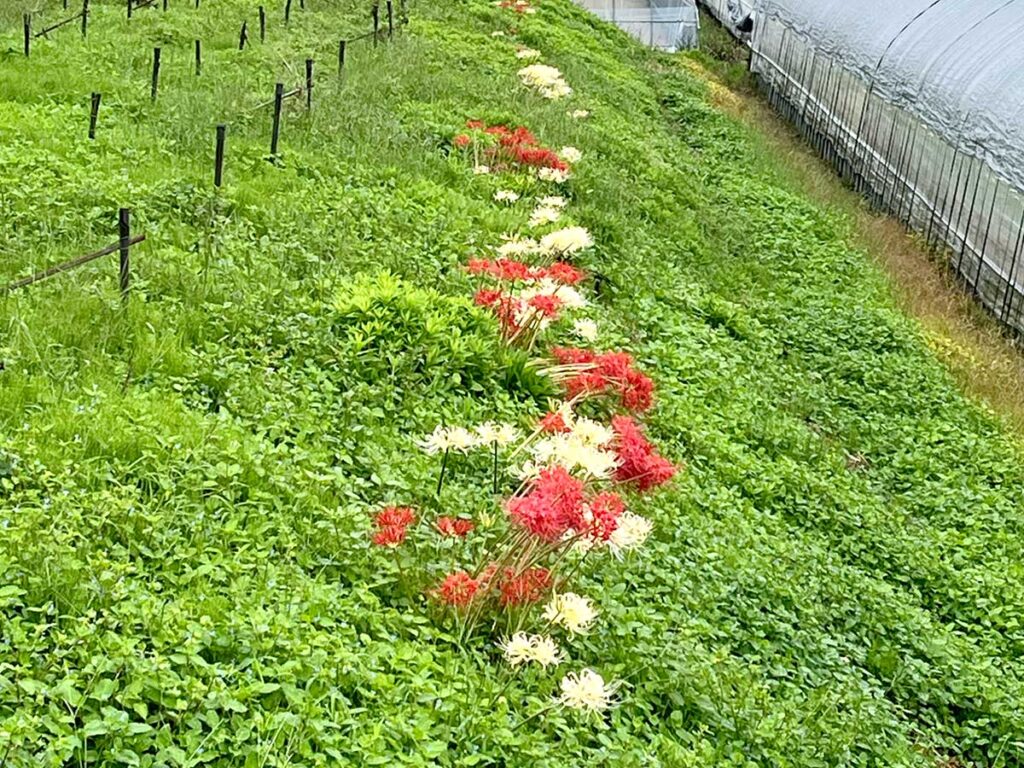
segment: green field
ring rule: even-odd
[[[74,23],[35,41],[29,59],[22,54],[22,12],[32,9],[35,30],[65,17],[55,0],[0,1],[0,283],[116,241],[118,207],[128,207],[146,242],[134,249],[132,297],[121,302],[115,254],[0,300],[0,767],[447,765],[456,766],[1007,766],[1024,765],[1024,470],[1020,442],[991,414],[962,396],[913,321],[900,314],[883,274],[849,244],[848,222],[791,192],[755,138],[717,111],[682,60],[649,52],[565,0],[538,0],[539,13],[519,16],[486,0],[409,0],[409,22],[389,41],[351,43],[339,78],[337,44],[371,29],[368,2],[294,0],[289,25],[268,5],[267,41],[260,44],[255,0],[175,0],[126,14],[123,2],[93,0],[86,41]],[[589,666],[621,684],[616,707],[597,717],[548,706],[561,675],[532,669],[512,677],[489,638],[461,645],[421,592],[398,589],[396,562],[369,544],[370,514],[383,503],[431,504],[438,463],[413,443],[439,423],[524,422],[543,414],[550,389],[518,355],[502,351],[492,318],[470,302],[476,282],[461,266],[525,226],[539,185],[517,178],[520,203],[501,207],[491,197],[511,182],[474,172],[450,145],[468,119],[528,126],[548,147],[577,146],[584,156],[568,185],[566,222],[589,228],[597,245],[581,258],[603,346],[630,350],[659,387],[647,432],[683,470],[669,486],[636,503],[656,528],[644,552],[583,570],[581,586],[602,611],[597,628],[573,641],[566,670]],[[453,467],[441,510],[483,518],[501,511],[470,461]],[[546,101],[519,83],[516,43],[538,49],[575,89],[570,99]],[[301,86],[307,57],[316,61],[311,112],[300,95],[286,102],[278,163],[267,162],[274,83]],[[212,187],[215,125],[228,124],[225,186]],[[87,140],[90,92],[103,93],[96,140]],[[163,50],[159,97],[150,101],[151,50]],[[193,40],[203,40],[203,74],[193,73]],[[237,50],[243,20],[251,43]]]

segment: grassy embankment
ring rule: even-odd
[[[1019,765],[1024,757],[1024,585],[1020,560],[1024,477],[1018,445],[990,415],[963,397],[915,322],[904,316],[882,271],[848,244],[849,224],[761,170],[761,142],[714,106],[705,86],[675,59],[650,54],[563,0],[543,0],[539,14],[514,19],[483,0],[414,4],[409,29],[390,45],[353,47],[345,80],[330,75],[338,39],[366,30],[365,7],[309,1],[285,31],[275,8],[267,43],[237,52],[238,28],[256,9],[243,0],[204,0],[200,11],[173,0],[167,14],[148,9],[127,23],[121,3],[96,2],[88,41],[67,29],[20,58],[20,12],[7,14],[0,63],[0,262],[5,280],[110,241],[117,207],[128,203],[149,238],[136,257],[138,283],[124,310],[109,261],[2,299],[0,446],[0,760],[11,766],[302,765]],[[590,229],[598,245],[580,263],[608,277],[593,310],[606,346],[629,348],[660,386],[649,432],[687,471],[643,509],[658,525],[645,553],[586,574],[583,586],[603,611],[598,628],[572,645],[573,662],[625,681],[619,706],[602,721],[556,710],[516,727],[549,701],[557,676],[529,671],[511,685],[492,648],[458,649],[417,598],[395,593],[393,561],[367,544],[368,513],[383,501],[424,502],[438,469],[411,441],[437,424],[540,414],[531,379],[510,369],[489,319],[464,299],[473,285],[459,265],[525,225],[533,186],[512,209],[491,201],[501,182],[448,155],[449,140],[468,117],[527,125],[550,146],[576,145],[585,155],[567,190],[572,220]],[[319,62],[313,114],[289,106],[280,167],[265,162],[273,82],[298,84],[307,55]],[[576,88],[570,101],[544,102],[518,84],[513,41],[490,36],[510,25]],[[494,513],[471,466],[461,467],[445,494],[446,510]],[[230,123],[227,185],[219,195],[210,187],[213,125]],[[89,92],[105,93],[98,141],[84,140]],[[149,61],[154,44],[165,50],[161,97],[149,103]],[[202,77],[190,74],[191,45],[200,36],[207,54]],[[386,270],[404,281],[396,291],[375,277]],[[566,117],[576,107],[593,112],[586,122]]]

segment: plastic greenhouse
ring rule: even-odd
[[[651,47],[669,51],[696,48],[698,44],[699,16],[695,0],[577,0],[578,3],[605,21],[610,21]]]
[[[740,15],[750,14],[752,66],[771,100],[857,188],[927,238],[930,244],[948,246],[953,268],[988,308],[1011,327],[1024,332],[1024,0],[903,0],[885,3],[863,0],[714,0],[709,8],[732,29]]]

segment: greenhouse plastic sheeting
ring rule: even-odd
[[[718,21],[727,27],[735,34],[739,34],[737,26],[753,12],[755,7],[755,0],[703,0],[703,4]]]
[[[884,3],[873,0],[765,0],[762,13],[779,19],[795,32],[812,40],[817,49],[861,75],[883,99],[913,112],[956,145],[985,160],[1009,180],[1024,190],[1024,2],[1018,0],[903,0]]]
[[[695,0],[577,0],[577,2],[603,20],[610,21],[651,47],[671,51],[696,48],[698,44],[699,18]]]
[[[1024,332],[1024,0],[754,0],[751,66],[774,105],[796,124],[812,144],[859,190],[935,243],[947,247],[955,271],[1004,322]]]

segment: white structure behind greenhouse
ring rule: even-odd
[[[1024,332],[1024,0],[706,0],[710,11],[752,47],[751,67],[774,105],[796,124],[810,142],[854,186],[937,246],[947,248],[953,269],[989,310],[1011,327]],[[745,17],[749,34],[736,28]]]
[[[600,18],[615,24],[647,45],[661,50],[672,51],[696,48],[698,44],[699,16],[695,0],[577,0],[577,2]]]

